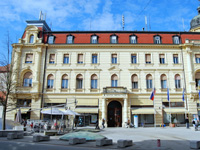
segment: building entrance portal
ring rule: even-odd
[[[109,103],[107,109],[108,107],[107,113],[108,111],[107,116],[108,121],[107,124],[108,122],[108,127],[122,127],[122,107],[120,103],[121,102],[115,101],[113,101]]]

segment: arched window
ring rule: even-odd
[[[49,89],[53,88],[54,81],[54,77],[51,73],[49,76],[48,74],[47,81],[47,88]]]
[[[29,41],[29,43],[33,43],[34,41],[34,35],[31,35]]]
[[[132,74],[132,80],[131,78],[132,82],[132,89],[138,89],[138,77],[135,73],[133,76]]]
[[[176,89],[181,88],[181,79],[179,74],[176,74],[175,77],[175,88],[178,88]]]
[[[200,86],[200,72],[197,72],[195,75],[195,77],[196,87]]]
[[[161,88],[163,89],[167,88],[167,78],[165,74],[164,74],[162,75],[161,76]]]
[[[26,87],[31,87],[32,85],[32,73],[30,72],[28,72],[24,74],[23,82],[23,86]]]
[[[117,87],[118,85],[118,76],[115,74],[111,76],[111,87]]]
[[[152,75],[148,74],[146,77],[146,79],[147,89],[151,89],[152,87]]]
[[[76,81],[76,88],[78,89],[82,89],[83,87],[83,77],[80,73],[78,76],[77,74]]]
[[[62,89],[67,89],[68,87],[68,74],[67,76],[66,74],[62,76]]]
[[[91,89],[97,89],[97,84],[98,78],[96,74],[93,74],[91,77]]]
[[[173,43],[176,44],[180,44],[181,42],[180,41],[180,37],[178,36],[173,36]]]

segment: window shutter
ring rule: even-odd
[[[117,54],[112,54],[112,58],[117,58]]]
[[[83,62],[83,54],[78,54],[78,62]]]
[[[50,61],[55,61],[55,54],[50,54]]]
[[[49,75],[48,78],[48,80],[54,80],[54,76],[53,75]]]
[[[92,75],[91,79],[93,80],[97,80],[97,78],[98,80],[97,75]]]
[[[162,75],[161,78],[161,80],[167,80],[167,79],[166,75]]]
[[[68,78],[68,75],[63,75],[62,79],[65,80],[69,79]]]
[[[159,54],[160,58],[165,58],[164,54],[160,54],[160,56]]]
[[[196,54],[195,56],[196,58],[200,58],[200,54]]]
[[[132,82],[138,82],[138,76],[137,75],[133,75],[132,78]]]
[[[180,75],[176,75],[175,78],[175,80],[181,80]]]
[[[150,54],[146,54],[146,62],[151,62],[151,55]]]
[[[152,76],[151,75],[147,75],[146,79],[148,80],[152,80]]]
[[[81,80],[82,79],[83,79],[82,75],[79,74],[77,77],[77,79]]]
[[[26,74],[25,72],[24,79],[32,79],[32,73],[31,72],[27,72]]]
[[[33,59],[33,54],[26,54],[26,61],[32,61]]]
[[[178,54],[173,54],[173,57],[178,57]]]

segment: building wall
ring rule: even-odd
[[[167,75],[167,83],[169,88],[170,98],[173,102],[182,102],[182,93],[184,85],[186,84],[186,95],[185,104],[188,109],[190,114],[197,114],[197,107],[194,98],[197,97],[197,91],[195,85],[195,72],[200,69],[200,65],[195,63],[195,54],[199,52],[199,46],[191,43],[193,42],[186,43],[182,41],[183,44],[178,45],[170,44],[166,45],[144,44],[102,44],[98,45],[86,44],[71,45],[63,44],[43,44],[41,39],[35,37],[36,44],[28,44],[27,40],[29,39],[28,35],[21,39],[19,44],[13,44],[13,50],[14,54],[13,61],[16,61],[14,69],[18,69],[18,74],[14,77],[19,87],[15,90],[19,93],[13,95],[14,100],[21,99],[32,99],[31,107],[32,111],[31,116],[32,119],[40,119],[40,110],[35,110],[47,103],[58,103],[65,104],[67,98],[67,104],[70,109],[75,110],[75,100],[80,101],[77,105],[82,102],[85,101],[84,107],[89,107],[91,100],[95,101],[92,107],[99,107],[99,120],[107,116],[107,105],[113,100],[121,101],[123,116],[123,124],[129,119],[131,119],[132,109],[134,106],[145,107],[148,105],[155,109],[156,115],[155,113],[156,124],[158,125],[162,123],[162,115],[163,107],[162,102],[167,102],[167,89],[162,89],[160,79],[162,74]],[[111,87],[111,77],[114,73],[118,76],[118,86],[127,88],[128,93],[119,95],[115,93],[105,95],[103,88],[107,87]],[[153,85],[156,89],[156,93],[154,103],[155,107],[153,107],[153,102],[149,100],[152,89],[147,89],[146,84],[146,75],[151,74],[153,78]],[[33,74],[32,83],[32,87],[23,87],[23,75],[30,70]],[[61,80],[63,74],[67,74],[69,78],[68,89],[61,89]],[[76,77],[79,73],[83,76],[83,87],[80,91],[76,89]],[[94,73],[98,76],[98,86],[96,90],[91,90],[91,77]],[[134,73],[138,76],[138,89],[132,89],[131,81],[131,77]],[[51,73],[54,77],[54,85],[52,89],[47,89],[47,78]],[[179,74],[181,78],[181,89],[175,89],[175,74]],[[26,55],[28,53],[33,53],[33,62],[30,64],[25,63]],[[69,54],[69,64],[63,64],[63,54]],[[98,64],[92,64],[92,54],[98,54]],[[137,63],[132,65],[131,61],[131,54],[137,54]],[[111,58],[112,54],[117,54],[117,64],[111,64]],[[145,59],[145,54],[151,54],[151,64],[146,64]],[[159,59],[159,54],[165,54],[165,64],[160,64]],[[36,27],[28,27],[29,34],[39,32]],[[49,60],[50,54],[55,54],[55,63],[50,65]],[[83,64],[78,64],[77,61],[78,54],[83,54]],[[178,54],[179,63],[174,65],[173,61],[173,54]],[[60,34],[56,41],[63,42],[63,38]],[[14,113],[10,112],[8,116],[12,119],[14,118]],[[45,56],[47,56],[46,63],[46,68],[44,73],[45,61]],[[87,41],[83,38],[80,42],[81,44]],[[168,38],[167,37],[165,42],[169,41],[170,34]],[[44,93],[42,93],[42,87],[44,85]],[[43,76],[46,77],[43,84]],[[87,113],[91,113],[89,108]],[[144,38],[145,34],[140,39]],[[106,36],[111,37],[108,34]],[[102,43],[106,43],[107,40]]]

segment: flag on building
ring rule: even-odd
[[[167,100],[170,101],[169,92],[169,88],[167,88]]]
[[[184,97],[185,91],[184,87],[183,89],[182,100],[185,101]]]
[[[200,86],[198,86],[198,88],[199,100],[200,102]]]
[[[150,96],[150,100],[154,101],[152,100],[154,100],[155,92],[155,88],[154,88]]]

